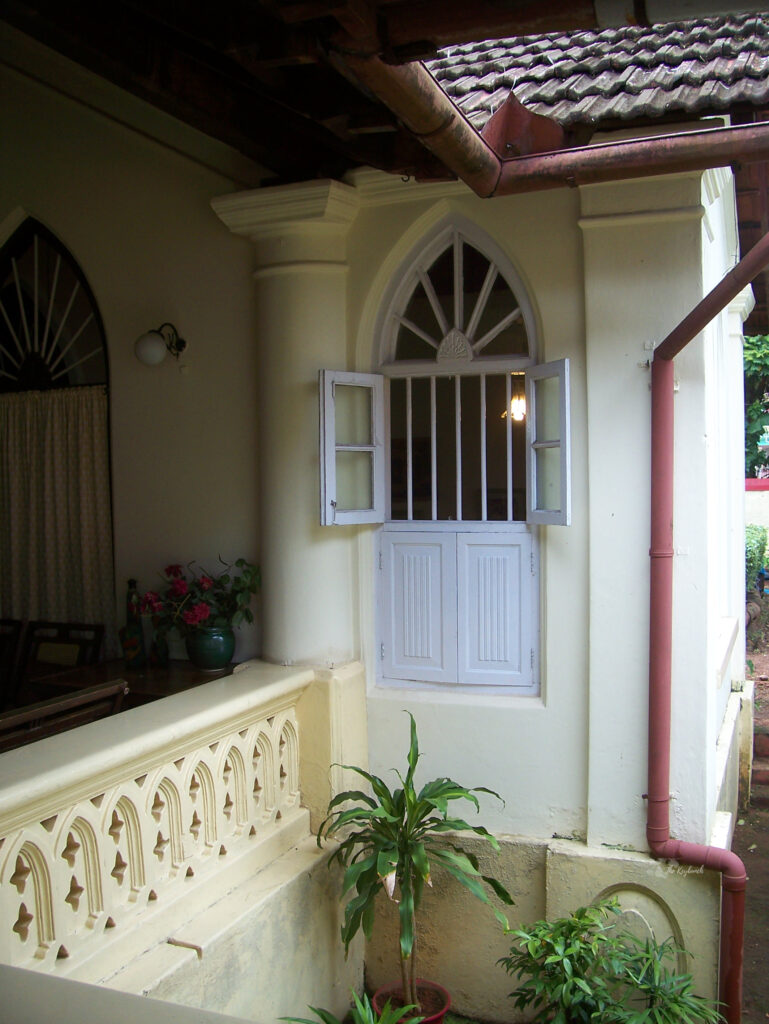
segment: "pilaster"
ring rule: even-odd
[[[317,379],[320,368],[347,369],[347,235],[360,207],[355,189],[335,181],[325,180],[256,190],[218,198],[211,205],[232,232],[249,238],[254,244],[258,269],[254,273],[259,364],[258,394],[261,562],[263,570],[263,657],[283,663],[310,663],[330,666],[352,660],[359,646],[353,589],[354,527],[319,527],[319,500]]]

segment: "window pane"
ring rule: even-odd
[[[443,333],[436,319],[434,312],[420,281],[416,286],[405,310],[404,317],[434,340],[436,346],[440,343]],[[434,359],[436,350],[426,341],[405,325],[400,325],[398,332],[396,355],[397,360],[422,359]]]
[[[390,449],[391,471],[391,520],[401,520],[407,518],[407,467],[406,444],[406,384],[404,379],[392,379],[390,386],[390,426],[391,442]]]
[[[432,518],[431,455],[431,421],[430,382],[429,378],[413,378],[412,383],[412,484],[413,519],[418,520],[426,520]]]
[[[372,396],[370,388],[351,385],[344,385],[336,383],[335,388],[335,420],[336,434],[335,441],[337,445],[368,445],[372,443],[371,431],[372,417]]]
[[[373,480],[372,465],[373,453],[367,452],[337,451],[336,456],[336,469],[337,511],[347,511],[357,509],[369,509],[373,507]]]
[[[549,377],[535,381],[536,415],[536,441],[542,441],[560,440],[560,386],[558,377]]]
[[[480,341],[504,319],[518,307],[518,301],[503,277],[498,274],[496,278],[473,339],[474,343]],[[528,355],[528,340],[520,314],[517,319],[496,335],[479,351],[479,355],[490,356],[514,354],[521,355]]]
[[[481,447],[480,397],[481,377],[464,377],[461,381],[461,431],[462,453],[462,520],[482,520],[481,487]]]
[[[453,297],[454,293],[454,248],[451,244],[435,261],[429,269],[428,274],[440,305],[443,310],[445,318],[450,330],[454,325]]]
[[[560,447],[540,449],[535,451],[536,465],[536,491],[534,507],[538,510],[557,511],[561,509],[560,472],[561,466]]]
[[[438,520],[456,520],[456,459],[455,428],[455,386],[453,377],[439,377],[436,381],[436,413],[438,442],[437,449],[437,474]]]
[[[486,389],[487,515],[488,520],[507,521],[507,425],[509,410],[506,406],[507,400],[504,374],[486,376]],[[520,420],[512,419],[512,445],[513,519],[519,521],[526,520],[526,479],[525,466],[526,448],[525,419]],[[511,393],[514,397],[521,391],[523,374],[513,374],[512,379]]]

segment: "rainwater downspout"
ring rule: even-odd
[[[670,764],[673,609],[673,522],[674,358],[769,262],[769,237],[768,233],[656,348],[651,367],[651,506],[650,578],[650,635],[647,840],[653,856],[722,872],[722,901],[720,947],[719,994],[727,1024],[739,1024],[741,1018],[743,937],[746,870],[740,858],[730,850],[672,839],[670,835]]]

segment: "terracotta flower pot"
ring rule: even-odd
[[[424,1017],[423,1024],[442,1024],[444,1017],[451,1005],[451,998],[449,992],[439,984],[428,980],[417,979],[417,988]],[[404,1004],[400,982],[383,986],[376,991],[373,997],[372,1002],[375,1009],[379,1014],[389,999],[392,1007]]]

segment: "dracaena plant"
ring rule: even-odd
[[[348,1014],[345,1018],[345,1022],[349,1021],[353,1024],[400,1024],[403,1018],[404,1013],[418,1008],[414,1005],[392,1008],[388,999],[380,1014],[375,1010],[366,994],[359,998],[353,989],[352,993],[353,1003]],[[309,1008],[316,1016],[322,1024],[344,1024],[335,1015],[326,1009],[310,1006]],[[281,1017],[280,1020],[295,1024],[319,1024],[315,1021],[308,1018],[290,1017]],[[409,1019],[409,1024],[420,1024],[424,1018],[420,1016]]]
[[[507,929],[507,919],[490,898],[490,893],[509,906],[514,902],[502,883],[481,873],[476,856],[457,845],[456,833],[469,832],[485,840],[498,853],[500,844],[486,829],[449,814],[449,803],[458,800],[468,801],[479,811],[478,793],[487,793],[502,801],[498,794],[484,787],[467,788],[443,776],[416,788],[415,775],[420,754],[415,719],[409,714],[411,723],[406,775],[394,770],[400,785],[392,789],[380,778],[356,766],[342,765],[368,781],[372,795],[357,789],[339,793],[329,804],[328,815],[318,831],[318,843],[335,836],[341,843],[329,859],[344,866],[343,895],[355,890],[346,906],[342,934],[346,951],[360,928],[369,939],[372,933],[376,898],[381,891],[398,903],[400,956],[403,1002],[418,1005],[416,953],[417,917],[425,886],[431,886],[434,866],[440,866],[481,901],[488,904],[501,924]]]

